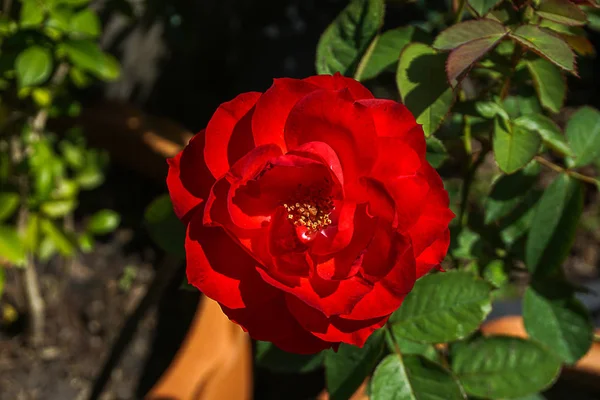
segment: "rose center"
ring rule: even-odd
[[[287,212],[287,218],[296,226],[301,226],[306,228],[308,233],[313,233],[324,229],[332,223],[330,216],[334,206],[333,200],[328,197],[323,198],[321,197],[312,198],[299,202],[288,204],[283,204],[283,206]]]

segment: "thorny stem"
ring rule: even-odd
[[[545,158],[541,156],[535,156],[534,159],[541,164],[559,173],[565,173],[570,176],[583,182],[585,182],[596,186],[600,186],[600,182],[596,179],[592,177],[582,174],[572,170],[566,169],[558,165],[553,163]]]

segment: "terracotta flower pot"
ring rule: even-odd
[[[231,322],[222,312],[219,305],[212,300],[204,297],[200,303],[186,338],[170,366],[146,397],[147,399],[162,400],[171,399],[175,400],[250,399],[252,395],[252,354],[249,336],[236,325]]]

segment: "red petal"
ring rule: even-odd
[[[257,146],[265,144],[274,144],[280,147],[286,153],[286,146],[284,138],[284,127],[289,114],[292,108],[300,99],[319,87],[301,80],[286,78],[280,79],[275,79],[273,84],[260,98],[256,104],[252,122],[252,128],[254,136],[254,141]]]
[[[255,209],[251,211],[246,207],[244,207],[242,196],[238,196],[244,189],[246,184],[257,176],[267,166],[270,161],[274,160],[281,155],[281,149],[274,144],[260,146],[255,148],[235,163],[227,175],[227,179],[232,183],[226,202],[232,222],[243,229],[260,229],[263,223],[269,221],[273,208],[267,208],[263,207],[259,210]],[[260,196],[258,193],[255,201],[261,201]]]
[[[373,290],[363,297],[356,305],[350,313],[341,316],[351,320],[361,320],[383,316],[387,316],[394,312],[401,304],[404,298],[410,291],[414,285],[416,279],[415,270],[415,261],[412,248],[407,240],[397,235],[394,244],[397,248],[396,253],[397,256],[395,264],[387,275],[375,284]]]
[[[368,178],[364,178],[362,182],[366,190],[368,203],[367,214],[372,217],[380,217],[393,223],[394,226],[397,225],[396,212],[396,206],[394,200],[385,188],[383,184],[376,180]]]
[[[370,91],[360,83],[352,78],[346,77],[338,73],[334,75],[319,75],[306,78],[302,81],[310,83],[324,89],[339,90],[347,88],[354,100],[367,99],[372,99],[374,97]]]
[[[302,327],[307,330],[320,339],[330,342],[342,342],[362,347],[370,335],[377,329],[381,328],[387,321],[389,316],[368,319],[359,321],[355,320],[350,320],[335,316],[328,318],[319,311],[309,306],[299,299],[291,295],[287,295],[286,300],[288,308],[292,314]]]
[[[411,238],[415,256],[418,256],[437,239],[447,229],[449,222],[453,219],[455,215],[448,207],[449,201],[447,192],[443,189],[437,188],[431,188],[424,202],[424,208],[419,218],[408,231]]]
[[[343,186],[344,179],[342,167],[338,157],[334,150],[326,143],[322,142],[308,142],[287,153],[291,155],[297,155],[308,158],[311,158],[321,162],[330,168],[333,173],[336,177],[339,183]]]
[[[258,272],[265,281],[275,287],[291,294],[299,298],[314,308],[319,310],[328,316],[348,313],[361,298],[372,289],[371,285],[363,279],[359,277],[354,277],[341,281],[327,281],[322,279],[315,275],[311,278],[298,278],[294,280],[294,284],[290,283],[290,276],[278,276],[271,271],[266,271],[259,267]]]
[[[284,351],[299,354],[312,354],[332,347],[334,343],[323,341],[304,329],[291,314],[287,307],[283,294],[279,293],[267,301],[250,307],[232,310],[222,305],[222,310],[231,320],[240,325],[256,340],[270,341]]]
[[[276,270],[281,274],[308,277],[312,262],[307,254],[308,246],[301,242],[297,234],[295,227],[287,218],[287,212],[281,207],[279,207],[272,219],[271,223],[269,226],[268,249],[269,255],[273,258]]]
[[[394,101],[382,99],[372,99],[368,100],[361,100],[358,102],[368,108],[371,114],[375,124],[378,136],[383,137],[394,137],[404,139],[411,135],[415,135],[416,131],[411,130],[417,126],[416,120],[410,111],[403,105]],[[424,143],[424,136],[421,129],[421,137]]]
[[[239,95],[234,99],[219,106],[209,122],[206,129],[206,144],[204,152],[205,160],[208,167],[214,177],[219,178],[225,174],[236,160],[254,147],[251,125],[251,120],[252,116],[251,111],[261,94],[257,92],[250,92]]]
[[[285,129],[285,139],[289,149],[294,149],[306,143],[313,142],[326,142],[335,152],[339,158],[344,174],[345,194],[351,198],[359,198],[363,191],[359,186],[358,179],[369,172],[377,157],[376,133],[371,116],[365,107],[353,102],[347,88],[339,91],[316,91],[302,98],[293,108],[289,115]]]
[[[167,179],[167,185],[173,205],[175,213],[180,219],[186,222],[191,218],[190,211],[199,205],[207,197],[214,180],[204,163],[203,151],[205,138],[204,131],[202,131],[194,136],[186,147],[174,157],[168,160],[169,168]]]
[[[375,178],[383,182],[389,179],[395,179],[399,177],[415,175],[421,166],[421,160],[415,150],[407,143],[401,139],[386,137],[384,138],[378,138],[378,158],[372,170],[371,175]]]
[[[347,246],[352,239],[354,232],[354,216],[356,209],[356,204],[342,201],[334,201],[335,208],[330,217],[333,222],[327,228],[321,231],[311,243],[311,254],[316,255],[328,255],[339,251]]]
[[[385,183],[388,191],[394,200],[396,205],[398,228],[401,232],[404,232],[414,225],[425,208],[425,200],[430,189],[428,184],[425,179],[417,175],[413,177],[403,177]]]
[[[361,205],[355,208],[354,215],[346,217],[348,221],[352,220],[353,228],[353,235],[348,245],[330,257],[323,259],[323,257],[317,257],[317,263],[316,270],[319,277],[326,280],[341,280],[349,278],[356,275],[362,262],[362,257],[368,245],[373,239],[373,235],[377,224],[377,220],[368,216],[366,212],[366,205]]]
[[[276,208],[286,203],[301,201],[316,190],[321,190],[324,196],[341,197],[341,187],[329,168],[324,164],[312,159],[289,154],[272,160],[260,171],[255,178],[238,187],[230,203],[240,209],[242,213],[249,216],[272,215]],[[235,219],[234,210],[230,205],[230,211]]]
[[[203,226],[201,213],[195,213],[188,227],[185,243],[188,281],[209,297],[229,308],[240,308],[263,302],[274,295],[277,290],[266,284],[256,272],[257,262],[229,237],[222,228],[208,228]]]
[[[450,233],[449,229],[446,229],[437,240],[436,240],[419,255],[416,261],[416,275],[417,279],[425,275],[433,269],[438,267],[445,257],[450,243]]]

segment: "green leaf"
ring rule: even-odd
[[[483,277],[489,282],[497,288],[501,288],[505,286],[509,281],[509,277],[504,264],[503,260],[493,260],[484,267]]]
[[[51,218],[58,218],[63,217],[68,214],[72,212],[77,206],[77,199],[65,199],[63,200],[57,200],[49,201],[42,203],[40,209],[42,213]]]
[[[76,180],[83,190],[91,190],[101,185],[104,181],[104,177],[101,171],[96,168],[89,168],[89,167],[82,170],[76,177]]]
[[[543,0],[540,4],[536,12],[541,17],[564,25],[575,26],[585,25],[587,21],[585,13],[576,5],[567,0]]]
[[[435,168],[439,168],[448,158],[448,154],[446,149],[442,142],[438,139],[432,136],[430,136],[426,141],[427,150],[426,155],[427,161]]]
[[[542,58],[537,58],[526,63],[528,69],[533,79],[534,85],[540,101],[543,107],[552,112],[558,113],[562,107],[566,97],[566,93],[567,89],[566,82],[562,73],[558,68],[548,61]]]
[[[499,104],[492,101],[479,101],[475,103],[475,108],[479,115],[487,119],[493,119],[498,116],[505,120],[509,120],[510,117],[505,109]]]
[[[95,235],[102,235],[110,233],[114,231],[119,225],[121,220],[120,216],[117,212],[108,209],[104,209],[97,212],[91,217],[87,224],[86,231]]]
[[[423,43],[427,42],[429,38],[427,34],[419,28],[412,26],[407,26],[386,31],[377,38],[372,51],[366,54],[362,60],[355,76],[357,80],[364,81],[374,78],[384,71],[393,67],[397,64],[400,54],[406,45],[412,42],[419,42]]]
[[[482,17],[487,14],[490,10],[503,1],[501,0],[468,0],[469,4],[477,14]]]
[[[451,252],[453,257],[468,260],[478,259],[481,255],[481,236],[467,227],[461,229],[457,235],[454,235],[456,243],[451,246],[452,250]]]
[[[51,194],[51,198],[57,200],[63,200],[71,198],[76,198],[78,191],[78,186],[76,182],[72,180],[68,179],[61,179],[58,183],[54,189]]]
[[[169,195],[162,195],[154,200],[146,209],[144,219],[150,235],[153,241],[166,252],[172,254],[185,258],[185,252],[184,248],[185,238],[185,227],[179,220],[174,213],[172,204]]]
[[[542,108],[532,88],[521,86],[519,89],[524,93],[508,96],[502,103],[503,107],[512,119],[519,117],[519,116],[534,113],[542,113]]]
[[[499,36],[487,37],[468,42],[455,49],[449,54],[446,65],[446,69],[448,81],[452,83],[452,86],[456,86],[456,82],[459,76],[490,51],[503,39],[504,35]]]
[[[583,192],[581,183],[562,173],[548,187],[544,192],[534,212],[531,228],[527,238],[525,260],[530,272],[537,275],[550,273],[556,270],[562,263],[568,254],[574,240],[575,232],[583,207]]]
[[[513,398],[539,392],[551,385],[558,375],[560,368],[559,360],[531,341],[513,337],[499,337],[479,338],[467,345],[459,346],[452,358],[452,369],[468,394],[479,397],[488,398]]]
[[[15,229],[12,227],[4,225],[0,225],[0,262],[6,262],[18,266],[22,266],[25,264],[26,254],[24,246]]]
[[[349,345],[342,343],[339,348],[337,353],[330,351],[325,352],[325,373],[328,393],[331,400],[347,400],[356,390],[361,385],[364,380],[372,371],[383,351],[384,343],[383,328],[372,334],[367,341],[362,349],[355,346]]]
[[[523,200],[509,215],[502,219],[499,228],[501,239],[509,249],[529,231],[535,208],[541,195],[537,190],[530,190],[526,195]]]
[[[590,164],[600,158],[600,112],[594,108],[588,107],[582,107],[570,117],[565,130],[566,136],[575,156],[573,167],[578,167]]]
[[[537,180],[540,170],[539,164],[535,162],[531,162],[525,168],[510,175],[504,175],[495,181],[489,195],[484,201],[485,217],[484,222],[487,224],[493,223],[506,216],[520,204]]]
[[[537,153],[541,144],[541,140],[538,134],[518,126],[510,126],[510,123],[496,118],[494,125],[493,148],[496,161],[501,170],[507,174],[511,174],[522,168],[530,162]]]
[[[348,6],[340,13],[324,32],[320,39],[317,47],[316,62],[316,69],[318,74],[333,74],[339,71],[342,75],[350,76],[354,74],[363,55],[383,24],[384,12],[384,0],[352,0]]]
[[[543,286],[535,285],[526,289],[523,302],[523,315],[525,327],[530,337],[544,345],[549,351],[555,353],[566,363],[573,364],[586,354],[591,346],[593,338],[593,326],[587,309],[575,298],[570,290],[556,290],[556,285],[549,285]]]
[[[575,73],[575,57],[573,52],[564,40],[552,33],[542,28],[532,25],[522,25],[510,33],[511,38],[544,57],[562,69]]]
[[[542,139],[543,143],[549,147],[562,155],[573,155],[573,152],[568,145],[566,140],[559,127],[549,118],[541,114],[530,114],[519,117],[514,121],[514,125],[538,133]]]
[[[65,7],[55,7],[50,10],[50,14],[48,19],[46,22],[46,27],[54,28],[62,32],[67,32],[70,28],[70,21],[73,14],[73,10],[69,8]]]
[[[44,7],[40,7],[40,6],[36,0],[23,0],[20,15],[20,24],[22,28],[32,27],[38,25],[42,23],[44,19]]]
[[[91,253],[93,250],[95,241],[92,235],[87,233],[82,233],[77,237],[77,241],[79,248],[82,253]]]
[[[278,348],[270,342],[256,341],[256,354],[255,359],[258,366],[275,372],[288,373],[306,373],[322,367],[324,359],[324,353],[322,352],[316,354],[306,355],[295,354],[286,352]]]
[[[55,243],[50,236],[45,236],[41,241],[38,249],[37,250],[38,257],[40,261],[45,262],[49,261],[57,252],[57,247]]]
[[[420,355],[432,361],[439,361],[440,357],[433,345],[429,344],[421,343],[409,340],[395,334],[392,326],[389,331],[391,335],[386,335],[388,348],[390,352],[396,352],[399,350],[402,355]]]
[[[595,31],[600,32],[600,9],[596,8],[587,8],[586,11],[587,15],[588,23],[587,27]]]
[[[502,37],[507,33],[507,29],[501,24],[496,21],[489,19],[477,19],[463,22],[453,25],[440,33],[436,38],[432,46],[439,50],[450,50],[475,40],[484,39],[497,39]]]
[[[450,110],[454,101],[454,93],[446,80],[445,67],[445,55],[437,53],[434,49],[426,45],[418,43],[411,43],[401,52],[396,80],[403,102],[416,118],[418,123],[422,125],[426,137],[436,131]]]
[[[48,79],[52,71],[53,65],[52,56],[48,50],[39,46],[32,46],[21,52],[15,60],[16,75],[19,86],[22,87],[33,86],[42,83]]]
[[[394,313],[390,319],[395,334],[413,341],[429,343],[442,343],[464,338],[477,329],[480,324],[491,310],[490,296],[491,288],[486,282],[467,272],[448,272],[428,275],[418,280],[413,289],[406,297],[401,307]]]
[[[53,246],[64,256],[71,256],[75,250],[75,246],[73,241],[66,232],[49,219],[44,218],[40,220],[40,229],[42,233],[46,236],[47,240],[51,241]],[[39,247],[42,247],[41,243]],[[41,248],[39,252],[42,252]]]
[[[37,195],[37,200],[44,200],[48,199],[52,190],[54,183],[51,168],[43,168],[38,171],[33,171],[36,173],[34,182],[36,195]]]
[[[436,363],[416,355],[406,355],[390,354],[376,367],[371,383],[370,400],[461,400],[465,397],[457,381],[447,370]]]
[[[100,21],[98,17],[94,11],[90,9],[84,9],[73,16],[70,21],[70,26],[71,34],[75,36],[79,36],[96,37],[101,33],[101,26]]]
[[[8,192],[0,192],[0,222],[12,216],[18,207],[19,205],[20,197],[18,193]]]
[[[65,41],[59,45],[59,51],[65,53],[69,58],[77,67],[90,73],[104,80],[114,80],[118,78],[120,74],[120,68],[118,63],[115,58],[110,55],[106,54],[99,48],[97,44],[90,40],[83,39]]]

